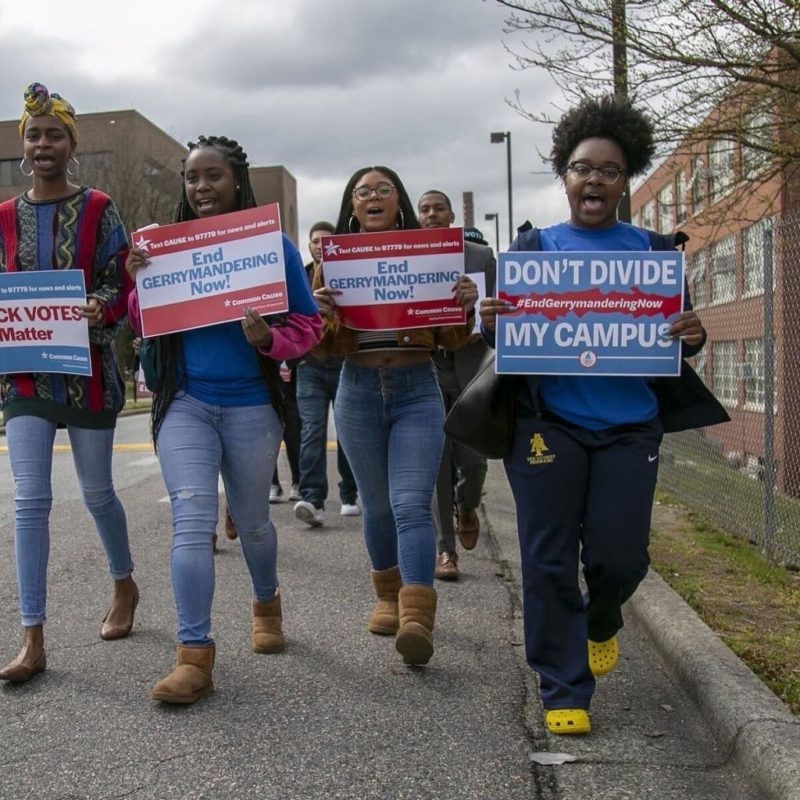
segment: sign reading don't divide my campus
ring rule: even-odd
[[[88,324],[79,307],[86,304],[84,273],[79,269],[10,272],[0,274],[0,374],[25,372],[62,373],[88,376],[92,374],[89,340]]]
[[[247,210],[158,227],[143,228],[133,234],[134,246],[148,250],[150,265],[138,271],[136,278],[144,337],[198,328],[243,318],[249,307],[263,316],[288,311],[288,301],[278,205],[271,204]]]
[[[466,321],[465,310],[454,301],[452,288],[464,270],[464,253],[463,230],[459,228],[409,230],[329,236],[322,239],[325,285],[339,292],[335,298],[338,314],[346,326],[358,330],[389,330],[460,324]]]
[[[634,376],[674,376],[680,374],[681,359],[680,342],[668,336],[671,324],[683,309],[684,266],[683,253],[675,252],[513,252],[499,254],[498,297],[513,304],[515,310],[497,317],[496,367],[497,373],[524,374]]]

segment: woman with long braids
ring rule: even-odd
[[[325,286],[316,287],[314,296],[327,321],[321,352],[345,357],[334,407],[336,427],[362,499],[365,541],[372,566],[372,578],[378,600],[368,622],[368,630],[377,635],[396,635],[395,645],[407,665],[427,664],[433,653],[433,631],[437,597],[433,587],[436,547],[432,516],[432,498],[444,443],[444,406],[431,356],[439,346],[455,350],[467,341],[473,326],[477,287],[465,274],[453,286],[454,299],[468,311],[467,324],[396,331],[364,332],[345,327],[336,315],[335,291]],[[336,234],[419,228],[416,212],[398,175],[386,167],[363,167],[350,178],[344,190]]]
[[[111,199],[100,191],[75,184],[70,180],[77,139],[77,123],[73,106],[38,82],[25,91],[25,106],[19,126],[25,155],[19,167],[32,178],[32,189],[0,205],[0,272],[51,270],[82,270],[88,295],[79,313],[88,321],[92,372],[90,377],[54,373],[0,374],[0,394],[15,490],[15,547],[24,642],[20,654],[0,671],[0,679],[21,684],[46,668],[43,629],[46,618],[46,579],[49,549],[49,519],[52,503],[51,478],[53,443],[57,427],[66,426],[84,502],[93,518],[107,557],[115,593],[99,633],[104,640],[125,637],[131,632],[139,594],[131,575],[133,569],[125,514],[112,482],[112,447],[117,416],[124,403],[123,386],[111,344],[125,324],[129,283],[123,267],[129,246],[121,219]]]
[[[218,518],[218,480],[221,472],[228,502],[252,581],[252,649],[258,653],[280,653],[285,645],[276,567],[277,537],[270,515],[268,489],[282,437],[282,398],[278,365],[283,359],[299,357],[318,341],[322,323],[306,280],[300,253],[284,234],[283,249],[290,312],[277,324],[247,308],[245,319],[159,337],[160,368],[154,393],[152,431],[173,512],[172,580],[177,609],[179,642],[176,668],[152,689],[152,698],[169,703],[191,703],[211,692],[215,646],[210,634],[214,579],[213,539]],[[247,155],[236,141],[211,135],[189,144],[189,153],[184,163],[182,196],[176,212],[176,222],[208,217],[257,206],[249,180]],[[146,251],[133,248],[126,266],[132,277],[149,262]],[[138,295],[133,291],[129,304],[132,324],[140,328]]]

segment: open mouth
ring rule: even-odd
[[[196,201],[197,210],[201,212],[210,210],[214,208],[216,204],[216,200],[213,198],[203,198]]]
[[[372,218],[375,217],[380,217],[384,212],[384,208],[377,206],[372,206],[367,209],[367,215]]]
[[[582,202],[585,208],[590,211],[597,211],[602,209],[605,204],[605,198],[598,194],[592,193],[588,193],[582,196]]]
[[[34,163],[39,166],[47,168],[51,166],[55,163],[55,159],[51,156],[45,155],[39,155],[34,157]]]

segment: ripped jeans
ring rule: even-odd
[[[282,435],[281,424],[272,406],[216,406],[207,404],[181,393],[171,402],[160,430],[157,444],[163,477],[171,500],[173,516],[173,541],[171,557],[171,573],[178,617],[178,639],[183,644],[211,644],[211,611],[215,581],[213,543],[219,512],[218,480],[221,472],[229,509],[239,534],[243,553],[251,576],[254,598],[265,602],[274,599],[278,586],[276,565],[278,536],[270,518],[268,486],[274,470]]]

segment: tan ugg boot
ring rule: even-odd
[[[280,594],[276,593],[275,597],[272,601],[264,602],[253,600],[252,607],[252,648],[255,653],[270,654],[283,652],[285,648],[285,639],[282,629],[282,611]]]
[[[386,570],[378,571],[372,570],[372,578],[378,601],[370,615],[367,628],[371,633],[379,635],[393,635],[397,632],[399,625],[398,596],[401,585],[400,568],[396,566]]]
[[[190,704],[213,691],[212,672],[215,659],[215,645],[193,647],[178,645],[176,667],[169,675],[157,683],[151,693],[151,697],[162,702],[176,704]]]
[[[399,594],[399,612],[400,624],[396,639],[396,649],[403,657],[404,663],[408,665],[420,665],[428,663],[434,651],[432,634],[437,604],[437,595],[435,590],[430,587],[422,585],[406,585],[401,588]]]

